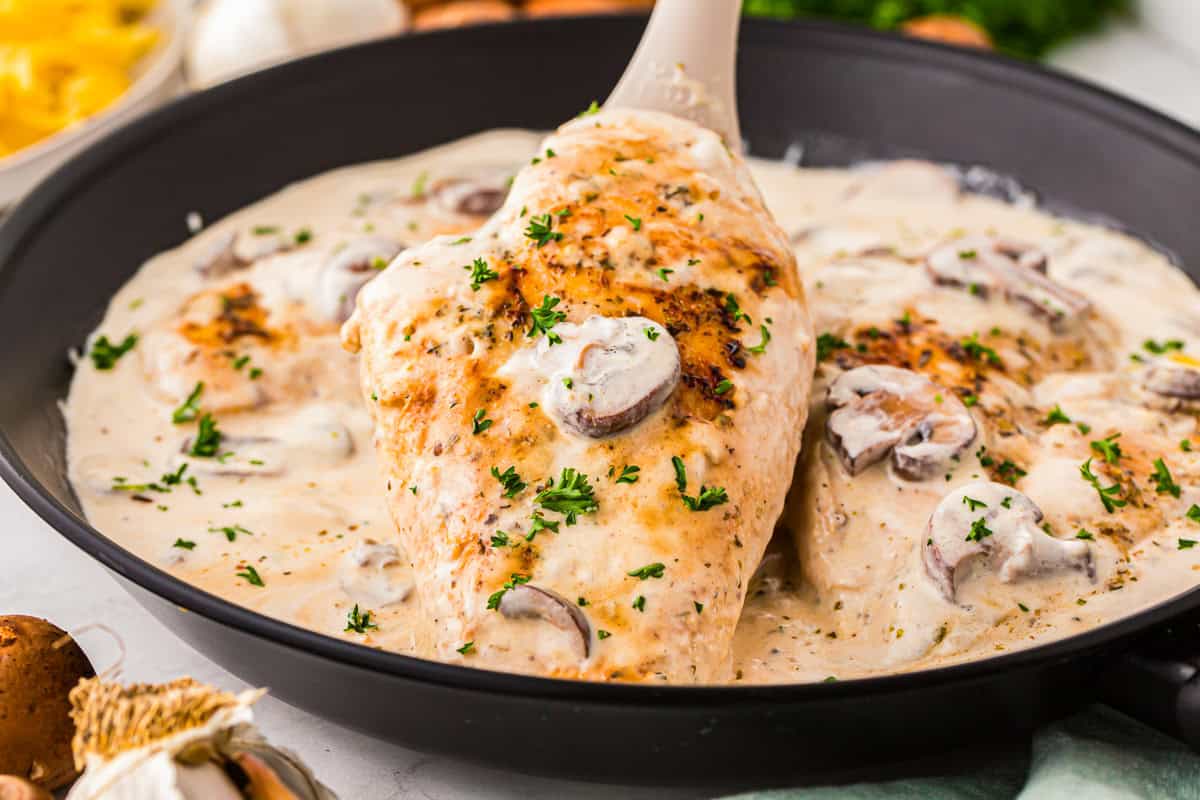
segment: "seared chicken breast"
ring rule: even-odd
[[[569,122],[545,141],[495,216],[471,237],[443,237],[403,253],[361,292],[342,339],[360,358],[364,396],[371,411],[388,500],[426,612],[436,628],[436,657],[485,666],[573,678],[707,682],[729,679],[732,637],[748,585],[781,510],[805,419],[815,344],[788,240],[766,210],[744,164],[714,133],[673,117],[648,112],[606,111]]]

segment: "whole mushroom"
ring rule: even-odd
[[[0,772],[18,776],[44,788],[53,790],[71,781],[76,776],[71,749],[74,728],[70,716],[69,692],[81,680],[95,674],[85,654],[68,634],[48,621],[30,616],[0,616]]]
[[[991,237],[980,236],[960,239],[935,249],[926,260],[927,270],[934,283],[964,288],[982,298],[997,295],[1020,305],[1055,328],[1061,328],[1084,315],[1092,307],[1086,297],[1057,283],[1047,276],[1048,257],[1043,251],[1027,244]]]
[[[1062,571],[1080,571],[1093,579],[1094,570],[1090,547],[1082,540],[1058,540],[1041,527],[1042,511],[1030,498],[1009,486],[989,481],[977,481],[961,487],[945,496],[930,517],[926,536],[920,546],[927,575],[947,601],[954,602],[964,568],[968,563],[982,559],[988,570],[996,573],[1003,582],[1012,583],[1026,577]]]
[[[919,373],[887,365],[866,365],[839,374],[827,391],[827,406],[833,409],[826,422],[826,438],[852,476],[890,455],[896,473],[909,480],[924,480],[940,472],[952,458],[968,447],[976,437],[976,425],[966,407],[956,395],[943,390]]]

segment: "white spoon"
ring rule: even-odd
[[[658,0],[646,30],[633,57],[605,106],[661,111],[689,119],[722,135],[730,147],[740,151],[741,145],[736,99],[735,67],[741,2],[737,0]]]

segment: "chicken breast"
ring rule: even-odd
[[[362,384],[373,418],[392,513],[424,604],[435,623],[437,657],[481,666],[594,680],[713,682],[730,678],[731,641],[749,583],[781,511],[806,414],[815,350],[807,308],[787,239],[769,215],[743,162],[713,133],[673,117],[649,112],[603,111],[566,123],[517,176],[505,204],[473,238],[443,237],[403,253],[358,295],[356,311],[342,331],[345,346],[361,353]]]

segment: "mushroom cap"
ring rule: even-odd
[[[1057,540],[1041,527],[1042,511],[1029,497],[1005,484],[982,480],[965,485],[946,495],[930,517],[925,538],[920,544],[923,562],[928,576],[948,601],[954,601],[964,565],[980,558],[986,559],[989,570],[997,573],[1002,582],[1011,583],[1026,577],[1066,570],[1080,570],[1092,578],[1094,574],[1090,547],[1082,540]]]
[[[1044,320],[1053,327],[1059,328],[1084,315],[1092,306],[1085,296],[1057,283],[1047,276],[1048,258],[1044,251],[1029,244],[987,236],[978,236],[959,239],[932,250],[926,260],[926,268],[934,283],[966,288],[982,298],[998,295],[1009,301],[1022,305],[1035,316]]]
[[[80,680],[94,674],[91,664],[81,649],[64,631],[45,620],[29,616],[0,616],[0,772],[19,776],[47,789],[55,789],[70,781],[76,774],[72,760],[71,743],[74,730],[70,715],[69,692]]]
[[[561,338],[561,344],[552,344],[548,337],[540,340],[533,358],[537,369],[548,382],[546,406],[556,419],[573,432],[593,438],[602,438],[634,426],[660,407],[679,384],[681,372],[679,352],[673,337],[660,325],[646,318],[592,316],[580,325],[561,323],[553,329]]]
[[[500,601],[499,610],[503,616],[510,619],[535,618],[548,622],[555,627],[577,636],[576,645],[583,659],[590,655],[591,639],[591,629],[587,618],[577,606],[556,593],[530,584],[520,584],[505,592]]]
[[[1140,384],[1142,389],[1152,395],[1150,404],[1172,411],[1193,405],[1200,400],[1200,361],[1181,353],[1175,353],[1156,359],[1143,371]]]
[[[315,313],[323,318],[340,324],[348,319],[353,312],[356,298],[362,287],[379,273],[378,262],[389,263],[405,248],[399,242],[380,236],[370,236],[352,240],[332,254],[315,279],[310,304]]]
[[[856,475],[891,453],[893,465],[898,474],[910,480],[923,480],[939,472],[950,459],[969,446],[976,437],[976,425],[967,408],[955,394],[942,390],[921,374],[889,365],[866,365],[844,372],[834,380],[827,392],[827,405],[833,409],[826,422],[827,439],[851,475]]]
[[[452,214],[479,217],[489,217],[501,208],[509,192],[509,175],[494,171],[467,176],[450,178],[439,181],[432,186],[428,193],[429,200],[440,210]]]
[[[391,544],[378,542],[368,538],[358,543],[343,559],[339,569],[339,583],[344,592],[353,600],[372,607],[384,607],[402,602],[411,595],[413,584],[407,565],[401,560],[398,548]]]

